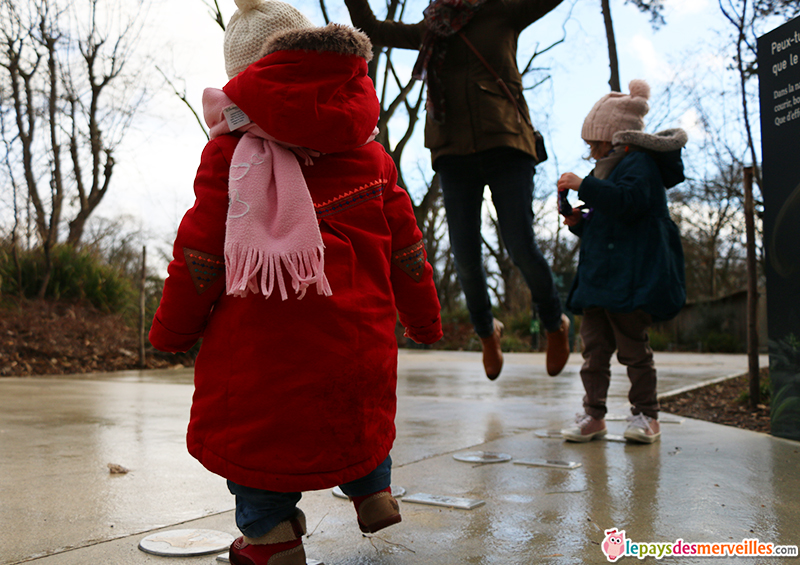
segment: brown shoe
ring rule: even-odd
[[[552,376],[556,376],[562,371],[568,360],[570,354],[569,343],[569,331],[570,323],[569,319],[566,315],[562,314],[562,324],[559,330],[551,332],[547,332],[546,364],[548,375]]]
[[[258,538],[240,537],[234,541],[229,550],[229,562],[234,565],[305,565],[306,557],[301,539],[306,534],[306,522],[305,517],[301,510],[297,509],[295,516],[280,523],[266,534]]]
[[[391,486],[381,491],[365,496],[351,497],[357,513],[359,529],[364,533],[374,533],[387,527],[398,523],[402,521],[397,500],[391,494]]]
[[[503,364],[503,358],[500,340],[504,326],[501,321],[494,319],[494,333],[490,336],[486,338],[480,338],[483,352],[483,363],[487,377],[491,380],[495,380],[499,377]]]

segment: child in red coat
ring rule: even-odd
[[[288,4],[272,0],[236,0],[239,8],[229,23],[225,38],[226,69],[230,80],[222,90],[208,89],[204,95],[204,115],[212,130],[195,181],[196,202],[181,221],[162,299],[149,335],[155,348],[183,352],[203,338],[195,369],[195,391],[187,437],[188,451],[210,470],[226,478],[236,501],[236,523],[244,535],[231,545],[230,562],[262,564],[278,553],[286,565],[306,563],[302,543],[306,520],[296,505],[303,491],[340,487],[354,502],[361,531],[374,532],[401,520],[397,504],[390,494],[391,450],[395,435],[397,345],[394,330],[398,314],[409,338],[425,344],[442,338],[439,303],[408,194],[396,185],[397,171],[391,158],[374,139],[380,106],[366,70],[372,47],[366,36],[351,28],[333,24],[319,29]]]

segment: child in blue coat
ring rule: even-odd
[[[558,182],[558,192],[574,190],[585,205],[565,217],[565,224],[582,239],[578,270],[566,305],[572,312],[583,315],[580,331],[583,342],[584,363],[580,371],[585,391],[583,413],[578,414],[575,427],[561,431],[567,441],[585,442],[605,435],[606,398],[610,382],[610,360],[616,350],[619,362],[626,366],[631,385],[629,397],[633,412],[624,436],[633,442],[652,443],[660,438],[655,366],[647,332],[653,321],[663,321],[675,317],[685,302],[684,258],[678,229],[669,216],[666,191],[684,180],[680,151],[687,141],[687,134],[679,128],[652,134],[645,133],[643,118],[648,111],[649,87],[645,81],[635,80],[629,84],[630,94],[611,92],[596,103],[584,121],[581,137],[590,145],[590,156],[596,163],[594,170],[584,179],[570,172],[562,174]]]

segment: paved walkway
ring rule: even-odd
[[[621,528],[633,542],[685,542],[731,543],[749,539],[785,545],[800,545],[800,443],[691,419],[665,418],[680,423],[663,423],[662,442],[649,446],[603,441],[580,446],[545,437],[570,422],[582,403],[578,356],[555,380],[546,376],[541,354],[510,354],[500,380],[490,383],[483,374],[478,353],[413,351],[400,354],[398,437],[392,455],[395,462],[393,482],[411,494],[420,493],[482,500],[486,504],[469,511],[400,502],[404,522],[370,538],[360,535],[351,505],[326,491],[307,493],[301,503],[312,531],[305,542],[308,556],[330,565],[607,563],[601,549],[605,529]],[[216,555],[187,558],[153,556],[137,549],[141,538],[162,530],[208,528],[236,535],[231,500],[223,479],[207,472],[186,453],[184,437],[192,391],[190,372],[184,370],[52,378],[0,379],[0,565],[34,562],[38,565],[129,564],[212,565]],[[663,353],[656,356],[661,394],[747,371],[744,355],[690,355]],[[582,466],[569,470],[523,466],[513,462],[478,465],[456,461],[452,455],[472,451],[505,452],[517,461],[525,459],[569,460]],[[625,417],[627,388],[623,368],[615,365],[610,401],[610,412]],[[685,564],[730,563],[733,559],[680,557],[667,562]],[[800,559],[738,558],[735,563],[800,563]],[[128,474],[109,474],[108,463],[129,467]],[[610,421],[610,434],[622,434],[625,421]]]

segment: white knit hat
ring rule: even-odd
[[[649,111],[648,101],[650,94],[650,86],[643,80],[632,80],[629,84],[630,95],[617,92],[612,92],[602,97],[593,107],[585,119],[582,128],[581,137],[586,141],[604,141],[611,142],[614,134],[619,131],[644,131],[644,123],[643,118]]]
[[[238,9],[231,18],[226,28],[224,39],[224,51],[226,72],[229,79],[231,79],[263,56],[262,48],[269,37],[278,32],[294,29],[316,27],[303,14],[289,4],[276,0],[235,0]]]

